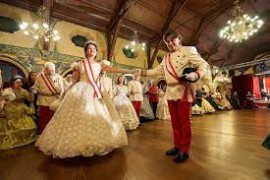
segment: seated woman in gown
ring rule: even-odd
[[[116,94],[113,100],[113,101],[118,112],[122,122],[126,130],[131,130],[136,129],[139,125],[139,120],[136,113],[134,108],[130,100],[127,96],[128,91],[128,87],[125,84],[126,80],[124,76],[122,75],[118,77],[117,84],[115,88]]]
[[[159,96],[159,100],[157,106],[157,108],[156,117],[161,120],[170,120],[171,118],[168,106],[167,98],[166,97],[166,93],[165,95],[167,86],[166,84],[161,84],[161,85],[158,92]]]
[[[220,106],[227,110],[233,109],[232,108],[232,107],[229,101],[226,96],[225,92],[221,93],[221,99],[219,105]]]
[[[201,101],[203,113],[206,114],[210,114],[216,111],[215,109],[207,99],[206,99],[208,95],[208,92],[204,91],[201,92],[203,92],[202,95],[202,101]]]
[[[78,156],[85,156],[89,157],[95,155],[104,155],[116,148],[128,145],[126,132],[113,103],[109,96],[101,85],[100,78],[103,71],[118,73],[133,73],[133,70],[126,70],[108,66],[100,63],[96,61],[97,51],[98,51],[97,44],[93,41],[87,41],[84,48],[86,58],[73,67],[73,76],[76,82],[67,92],[51,120],[42,133],[36,143],[37,147],[46,154],[55,157],[64,158]]]
[[[192,104],[192,115],[203,115],[202,102],[202,92],[199,88],[197,91],[196,89],[195,99],[193,103]]]
[[[216,102],[214,94],[210,91],[211,92],[207,93],[205,98],[211,105],[215,110],[221,110],[221,109]]]
[[[37,137],[36,132],[37,128],[35,123],[31,117],[35,112],[33,104],[31,104],[29,108],[24,102],[25,99],[32,102],[28,92],[22,88],[22,77],[18,75],[11,80],[11,88],[7,88],[2,92],[1,101],[0,129],[0,150],[9,149],[29,144],[35,141]]]

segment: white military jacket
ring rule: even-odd
[[[140,82],[135,80],[133,80],[129,82],[128,85],[128,91],[129,97],[131,101],[143,101],[143,90],[142,86]]]
[[[190,83],[182,84],[179,83],[178,80],[173,77],[169,71],[171,72],[175,71],[178,76],[182,76],[182,71],[187,67],[194,67],[198,69],[196,70],[201,70],[205,73],[208,66],[208,63],[199,55],[195,47],[191,46],[181,46],[177,51],[170,53],[169,64],[165,57],[164,56],[163,60],[159,66],[154,69],[146,71],[146,75],[149,76],[154,76],[161,75],[165,76],[165,77],[167,84],[166,96],[168,100],[177,100],[182,99],[184,94],[185,90],[187,90],[187,98],[188,102],[193,102],[194,98],[194,93],[195,95],[194,89],[190,90],[188,90],[191,85]],[[186,87],[189,86],[188,88]]]
[[[57,92],[58,93],[54,95],[45,82],[42,77],[42,75],[45,76],[45,75],[43,72],[41,76],[40,74],[36,79],[34,84],[32,88],[31,88],[34,93],[37,92],[38,95],[37,100],[37,105],[42,106],[50,106],[51,103],[59,98],[64,92],[64,82],[63,77],[57,74],[54,75],[49,77],[47,76],[48,79],[54,87]]]

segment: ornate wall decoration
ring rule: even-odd
[[[14,19],[8,17],[0,16],[0,31],[9,33],[13,33],[19,30],[20,30],[19,25]]]
[[[61,73],[65,72],[70,69],[70,65],[74,62],[79,60],[83,58],[79,57],[78,57],[59,53],[56,49],[56,47],[53,51],[49,52],[48,50],[46,57],[47,55],[49,57],[44,58],[44,51],[43,53],[41,49],[39,49],[37,43],[34,48],[29,48],[21,47],[5,44],[0,44],[0,52],[1,54],[5,54],[12,55],[16,57],[15,60],[19,63],[23,65],[24,67],[30,71],[33,70],[37,71],[41,70],[43,63],[49,60],[54,63],[55,63],[57,71],[61,74]],[[117,62],[113,61],[111,66],[113,66],[126,69],[133,69],[138,67],[136,67],[117,63]]]
[[[123,48],[122,50],[123,50],[124,55],[128,58],[130,58],[135,59],[138,55],[138,54],[135,50],[134,52],[130,49]]]
[[[32,69],[41,69],[41,68],[45,61],[49,59],[49,60],[56,64],[56,68],[57,68],[59,73],[69,68],[70,64],[82,58],[63,54],[62,54],[56,51],[56,50],[50,52],[49,51],[47,57],[48,59],[44,59],[44,52],[36,46],[33,48],[27,48],[4,44],[0,44],[0,53],[13,55],[16,56],[16,60],[22,64],[26,68],[31,70]]]
[[[84,47],[85,42],[88,40],[85,36],[79,35],[75,35],[77,36],[73,36],[71,39],[71,40],[76,46],[80,47]]]

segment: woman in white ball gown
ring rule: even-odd
[[[167,85],[165,84],[161,84],[159,91],[159,101],[157,105],[157,108],[156,117],[161,120],[169,120],[171,119],[169,111],[167,99],[166,95],[166,91]]]
[[[136,113],[134,108],[130,100],[127,96],[128,91],[128,87],[124,84],[125,82],[126,81],[124,76],[120,76],[117,81],[116,90],[116,95],[113,100],[115,104],[117,110],[119,114],[123,124],[126,130],[132,130],[136,129],[139,125],[139,120]]]
[[[127,145],[127,138],[125,130],[112,101],[106,96],[100,81],[101,73],[103,71],[122,73],[133,73],[133,70],[125,70],[112,67],[96,62],[97,46],[94,41],[88,41],[85,45],[84,50],[87,59],[83,60],[73,67],[73,74],[76,80],[76,82],[68,91],[59,106],[54,115],[37,141],[35,145],[46,154],[54,157],[63,158],[78,156],[83,156],[104,155],[110,152],[114,149]]]

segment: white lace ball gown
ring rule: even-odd
[[[92,85],[88,82],[88,78],[84,68],[83,61],[77,65],[80,72],[80,80],[74,85],[71,88],[67,93],[54,115],[37,141],[35,145],[46,154],[51,155],[54,157],[64,158],[77,156],[81,155],[84,156],[103,155],[108,153],[114,149],[127,145],[127,136],[123,125],[119,117],[116,113],[110,113],[117,110],[107,108],[115,108],[113,105],[107,106],[106,105],[110,100],[99,99],[94,96],[94,90]],[[99,75],[101,70],[101,65],[96,62],[91,63],[93,75],[96,80]]]
[[[161,120],[170,120],[171,118],[169,111],[168,104],[166,96],[166,94],[163,90],[159,90],[159,101],[157,105],[157,108],[156,117]]]
[[[113,100],[116,108],[119,114],[123,124],[126,130],[131,130],[136,129],[139,125],[139,120],[136,113],[134,108],[130,100],[127,96],[128,90],[127,86],[122,86],[116,85],[116,95]]]

